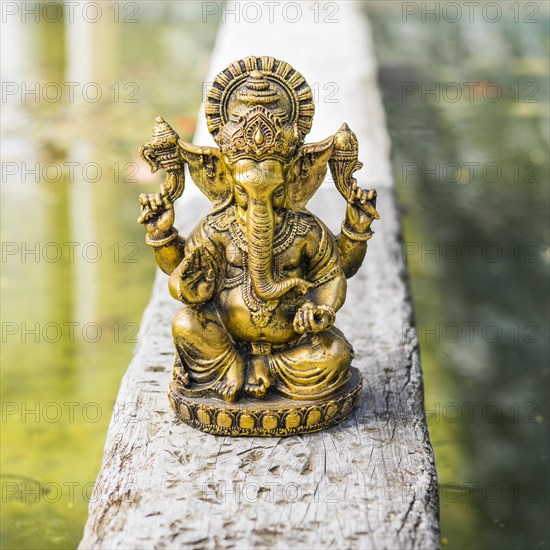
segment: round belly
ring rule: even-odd
[[[258,326],[260,322],[254,323],[250,311],[243,298],[241,285],[233,288],[224,290],[220,293],[217,301],[218,309],[225,326],[231,335],[238,341],[251,342],[268,342],[274,344],[282,344],[290,342],[297,337],[292,326],[294,315],[298,305],[283,298],[275,309],[263,319],[268,319],[266,326]]]

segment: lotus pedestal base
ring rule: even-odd
[[[263,400],[244,398],[235,403],[226,403],[219,399],[206,397],[190,397],[183,394],[179,385],[172,380],[168,393],[171,404],[178,418],[194,428],[211,434],[231,436],[285,436],[318,431],[333,426],[346,418],[359,401],[362,384],[362,376],[356,368],[350,367],[351,375],[347,385],[338,393],[321,400],[294,400],[271,394]]]

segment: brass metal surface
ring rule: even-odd
[[[286,436],[317,431],[333,426],[345,418],[354,408],[359,400],[362,383],[361,375],[357,369],[350,367],[350,377],[348,383],[335,395],[314,401],[290,399],[269,392],[263,400],[245,397],[234,403],[228,403],[219,399],[204,397],[191,398],[183,394],[177,382],[172,380],[169,389],[169,397],[172,407],[180,419],[192,427],[216,435],[243,436]]]
[[[164,169],[167,177],[159,193],[140,195],[140,222],[147,228],[146,242],[152,247],[158,265],[169,277],[169,291],[183,305],[172,324],[175,354],[170,400],[178,417],[200,430],[223,435],[286,435],[322,429],[343,419],[357,402],[362,377],[351,366],[353,347],[334,325],[337,312],[345,301],[347,279],[357,272],[365,256],[373,219],[380,218],[376,210],[376,191],[360,189],[352,174],[363,166],[358,161],[358,143],[355,135],[345,123],[336,134],[318,143],[303,143],[311,127],[314,111],[313,95],[304,78],[287,63],[270,57],[248,57],[231,64],[217,76],[208,93],[205,106],[208,128],[218,147],[203,147],[184,142],[162,117],[157,117],[152,139],[141,147],[140,153],[154,171]],[[185,240],[175,231],[173,203],[184,193],[186,164],[195,185],[210,199],[213,208]],[[347,202],[341,233],[336,236],[305,207],[323,181],[329,167],[337,189]]]

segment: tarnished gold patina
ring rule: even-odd
[[[217,76],[206,98],[207,124],[219,148],[195,146],[181,139],[161,117],[157,118],[152,139],[139,150],[154,172],[162,167],[168,175],[158,194],[140,195],[141,213],[138,221],[146,226],[146,242],[153,248],[158,266],[169,276],[169,291],[183,306],[172,323],[176,357],[168,396],[178,417],[194,427],[210,433],[229,435],[288,435],[319,430],[339,422],[354,408],[361,390],[361,374],[352,366],[352,347],[335,325],[336,313],[345,302],[346,280],[357,272],[365,256],[373,219],[377,219],[376,191],[359,189],[353,174],[359,167],[357,138],[345,123],[335,135],[319,143],[303,144],[311,127],[314,109],[312,92],[303,77],[287,63],[270,57],[248,57],[231,64]],[[173,203],[183,193],[185,163],[195,184],[212,202],[212,209],[185,240],[175,230]],[[338,190],[348,203],[340,235],[336,236],[305,206],[324,180],[329,166]]]

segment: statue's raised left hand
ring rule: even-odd
[[[298,334],[302,334],[306,332],[311,332],[315,333],[323,331],[329,328],[334,324],[335,318],[334,310],[328,306],[318,306],[312,302],[306,302],[296,312],[293,323],[293,328]]]
[[[148,234],[153,240],[165,238],[170,232],[174,223],[175,218],[173,206],[167,194],[166,189],[162,183],[160,193],[150,194],[141,194],[139,198],[141,207],[141,214],[138,222],[144,224]]]

